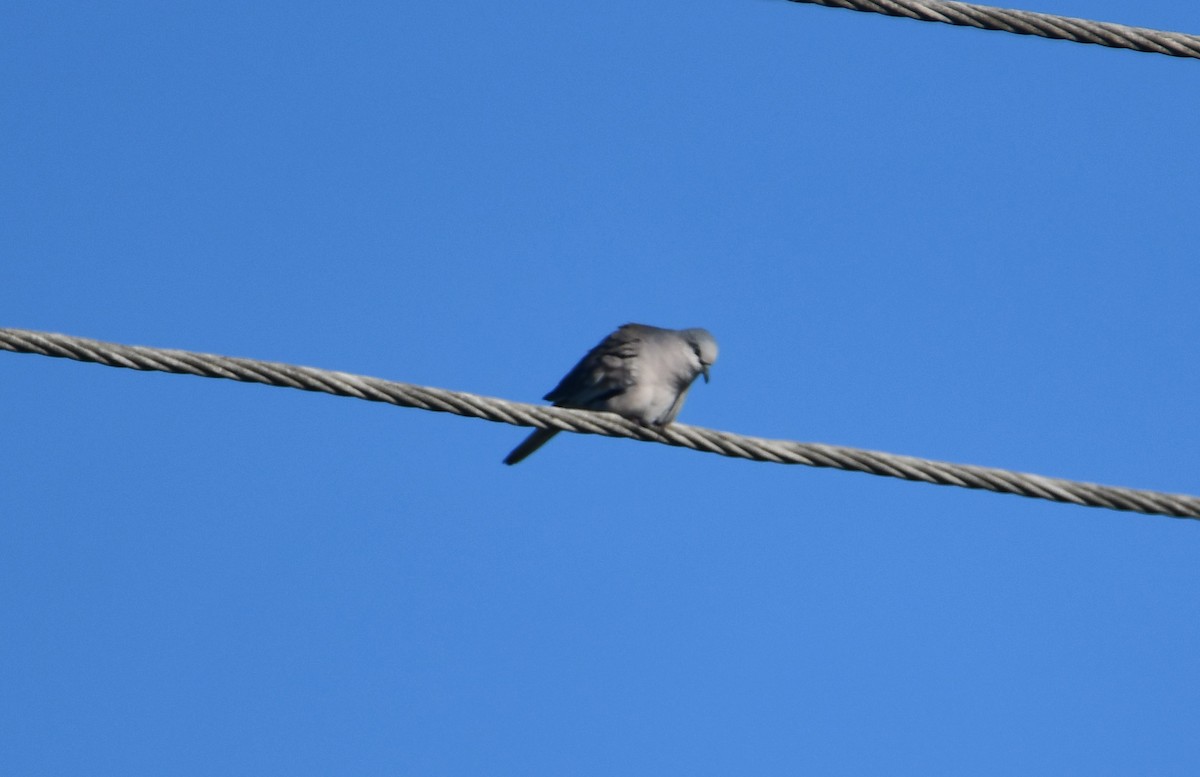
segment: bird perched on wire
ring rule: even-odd
[[[647,426],[664,426],[674,421],[694,380],[701,374],[708,383],[710,368],[717,360],[718,348],[713,336],[704,329],[673,330],[638,324],[624,324],[588,352],[544,399],[559,407],[612,412]],[[559,432],[554,429],[536,429],[503,460],[506,465],[516,464],[534,452]]]

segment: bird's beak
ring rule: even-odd
[[[709,365],[702,365],[702,374],[706,383],[710,382]]]

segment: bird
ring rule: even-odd
[[[646,426],[663,427],[675,420],[695,379],[700,376],[709,381],[709,369],[717,359],[718,345],[708,330],[697,328],[675,330],[633,323],[621,326],[588,352],[544,398],[559,407],[612,412]],[[523,460],[555,436],[559,430],[538,428],[505,457],[504,464],[513,465]]]

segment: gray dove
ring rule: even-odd
[[[572,370],[543,398],[560,407],[612,412],[647,426],[664,426],[674,421],[694,380],[701,374],[708,383],[710,366],[715,363],[718,353],[717,343],[709,332],[698,328],[674,330],[639,324],[624,324],[586,354]],[[559,432],[553,429],[536,429],[503,460],[506,465],[516,464],[534,452]]]

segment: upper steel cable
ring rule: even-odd
[[[941,23],[1087,43],[1179,57],[1200,58],[1200,36],[1055,15],[943,0],[788,0],[797,3],[806,3]]]
[[[314,391],[513,424],[649,441],[751,460],[835,468],[942,485],[951,485],[1115,510],[1200,519],[1200,501],[1198,497],[1091,484],[979,466],[955,464],[839,446],[766,439],[679,424],[660,429],[647,428],[613,414],[535,405],[309,367],[184,351],[116,344],[59,334],[0,327],[0,350],[67,358],[118,367],[220,378]]]

